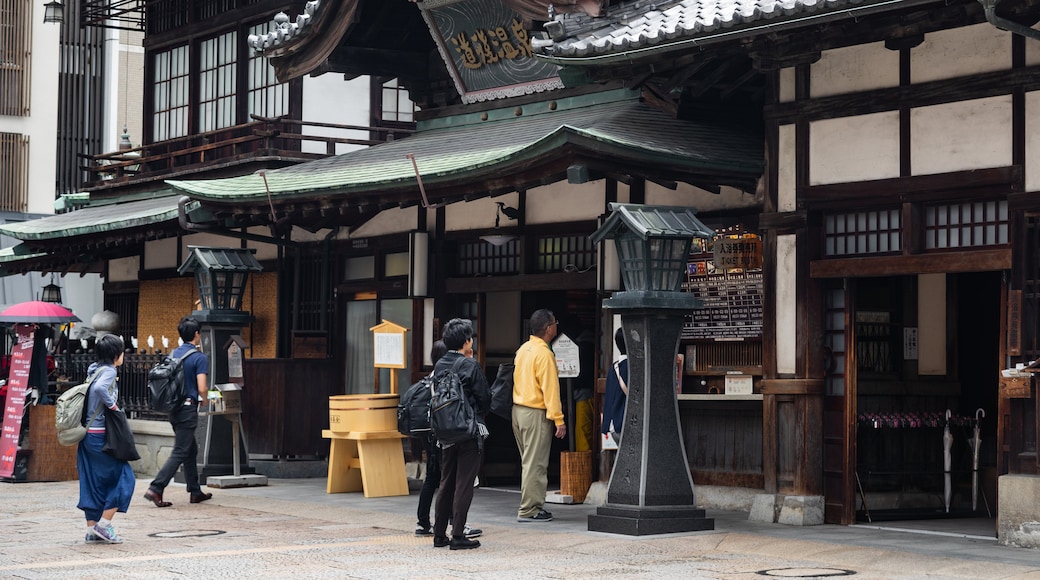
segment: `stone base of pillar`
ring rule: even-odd
[[[749,513],[748,520],[757,522],[768,523],[776,523],[778,517],[782,506],[782,497],[775,494],[759,494],[754,497],[752,505]]]
[[[652,508],[642,508],[622,506],[613,506],[608,504],[598,508],[596,515],[588,516],[588,530],[602,532],[636,536],[695,531],[714,530],[714,519],[705,517],[705,511],[701,509],[678,507]]]
[[[1040,548],[1040,477],[1028,474],[1005,474],[998,477],[997,539],[1000,545],[1029,548]]]
[[[789,525],[802,526],[822,525],[824,521],[824,496],[785,496],[778,516],[777,523]]]

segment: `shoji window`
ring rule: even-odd
[[[268,117],[275,117],[288,114],[289,110],[289,83],[279,83],[276,78],[274,68],[261,53],[254,53],[249,56],[248,103],[248,113]],[[252,26],[249,30],[249,34],[262,35],[268,33],[269,23]]]
[[[160,141],[188,135],[189,89],[189,47],[185,45],[154,55],[154,71],[153,141]]]
[[[200,43],[199,106],[199,132],[206,132],[236,125],[236,82],[237,32],[233,31]]]
[[[1008,244],[1009,240],[1010,219],[1007,200],[934,205],[925,207],[925,246],[927,250],[966,247],[971,247]]]
[[[414,121],[413,116],[415,109],[414,103],[410,99],[407,90],[399,85],[398,79],[395,78],[387,81],[382,84],[381,106],[381,120],[386,121],[392,121],[410,123]]]

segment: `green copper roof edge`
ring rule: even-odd
[[[24,241],[40,241],[88,234],[114,231],[149,225],[172,220],[177,218],[177,206],[169,209],[143,217],[138,217],[126,220],[118,220],[108,223],[52,229],[45,231],[35,231],[27,229],[41,220],[31,220],[23,222],[0,225],[0,233]],[[43,219],[52,219],[56,217],[65,217],[71,214],[58,214]],[[83,211],[90,208],[83,208],[76,211]]]

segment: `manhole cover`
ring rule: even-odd
[[[149,537],[166,538],[174,538],[197,537],[221,535],[227,532],[219,530],[183,530],[181,531],[172,531],[160,532],[149,534]]]
[[[756,573],[760,575],[779,578],[823,578],[828,577],[849,576],[857,573],[851,570],[832,568],[781,568],[777,569],[761,570]]]

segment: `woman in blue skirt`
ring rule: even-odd
[[[99,369],[99,374],[90,387],[86,405],[88,418],[95,417],[90,423],[85,438],[80,442],[77,454],[80,488],[80,499],[77,507],[84,511],[87,527],[86,542],[122,543],[122,539],[114,531],[112,520],[117,512],[127,512],[135,486],[135,477],[129,462],[117,459],[102,451],[105,441],[105,417],[104,408],[116,409],[118,397],[117,372],[115,368],[123,363],[123,341],[118,335],[106,334],[98,339],[96,346],[97,360],[88,370],[88,375]]]

